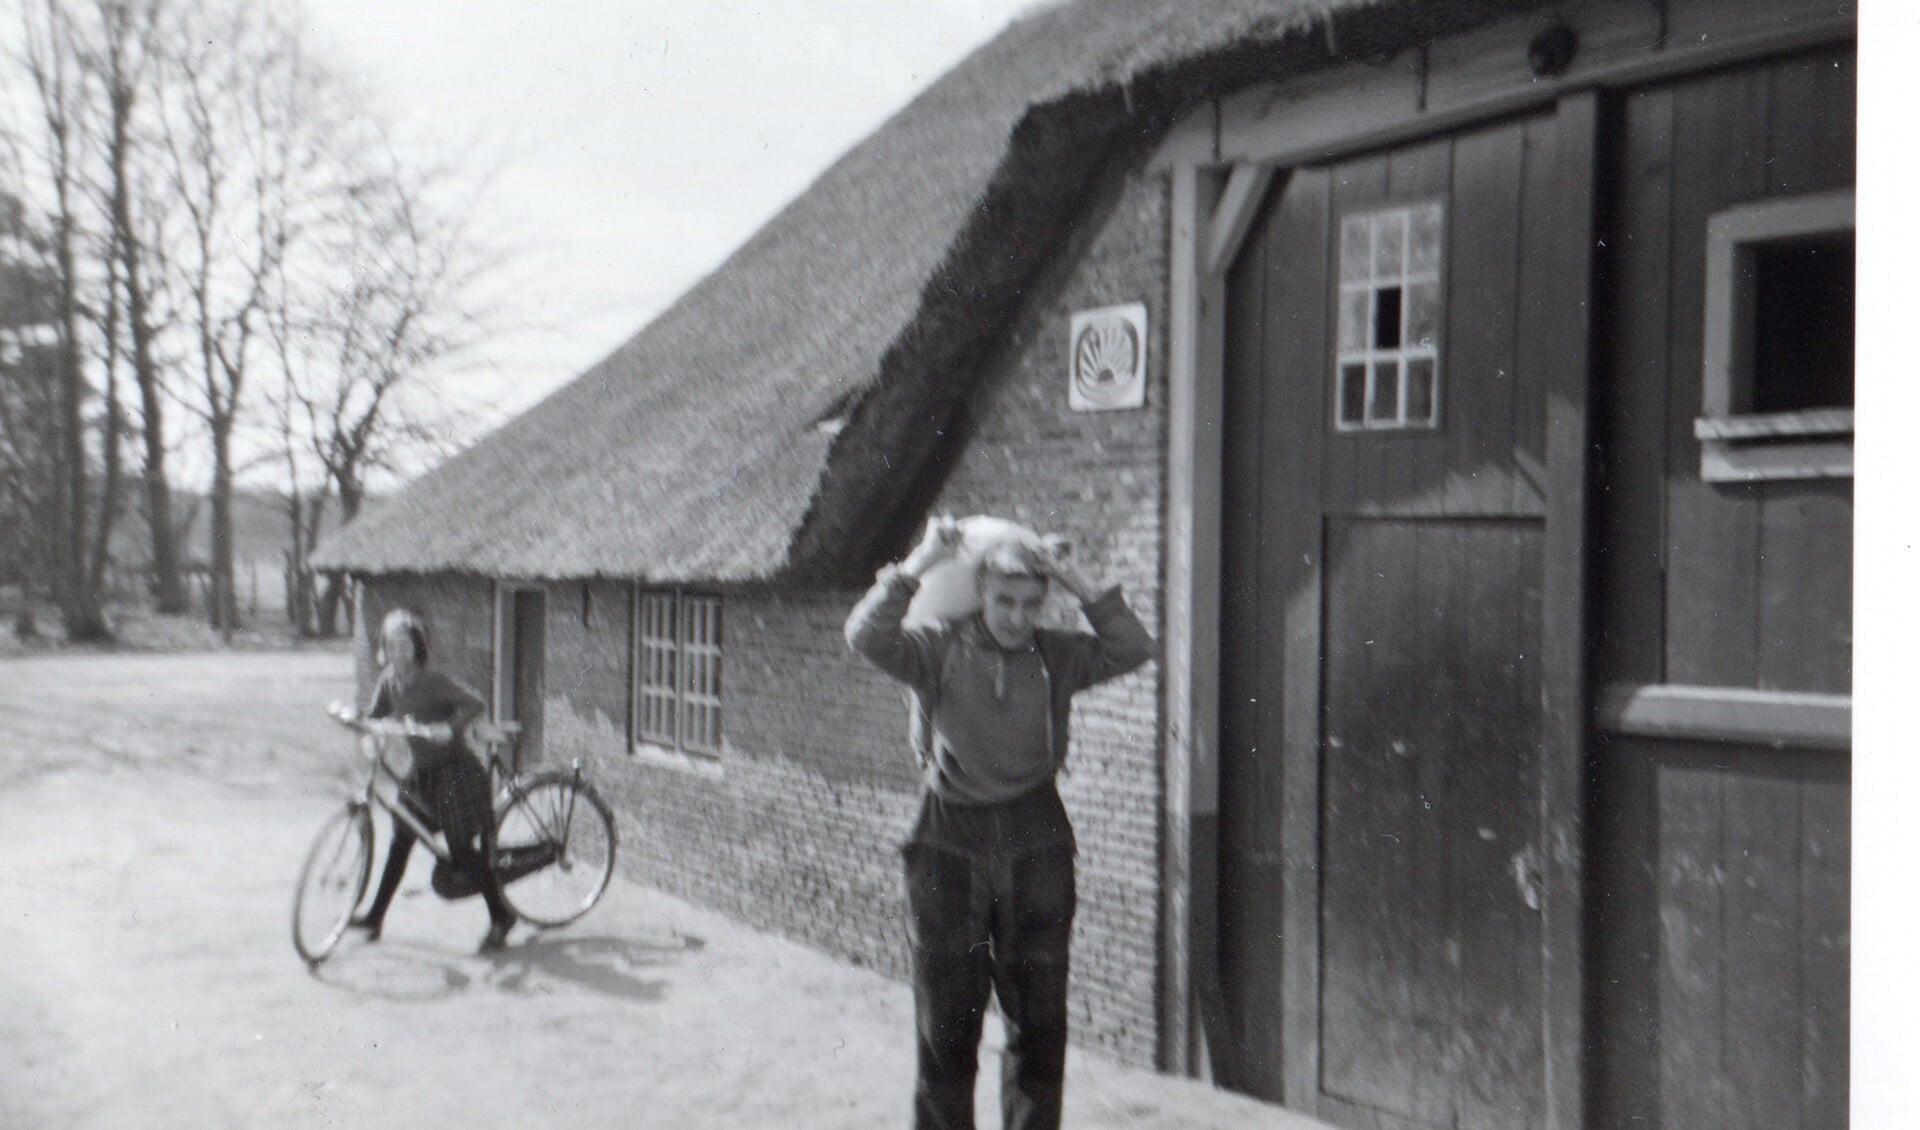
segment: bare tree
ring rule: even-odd
[[[113,307],[123,292],[130,360],[139,399],[144,460],[142,470],[154,592],[158,611],[174,615],[188,611],[188,598],[181,574],[171,483],[168,472],[167,400],[157,344],[163,326],[156,323],[150,244],[162,238],[159,227],[165,203],[151,185],[142,184],[136,167],[141,143],[137,125],[143,94],[151,101],[162,9],[161,0],[95,0],[99,42],[88,58],[101,79],[107,101],[105,210],[111,221],[110,269],[116,286]],[[143,206],[154,216],[146,226],[136,222],[136,210]]]
[[[29,0],[21,84],[0,67],[0,115],[11,105],[34,106],[32,161],[16,161],[52,282],[31,365],[14,364],[2,410],[51,422],[47,482],[12,474],[19,515],[31,515],[35,568],[56,590],[71,631],[85,635],[89,599],[99,631],[105,626],[98,606],[117,515],[123,444],[137,432],[156,597],[163,612],[185,610],[179,511],[200,507],[197,495],[174,496],[177,442],[192,442],[184,457],[208,465],[209,620],[230,633],[238,619],[233,507],[240,477],[266,460],[285,468],[291,608],[303,628],[332,633],[344,587],[337,576],[318,594],[306,558],[325,521],[356,516],[375,480],[418,470],[477,430],[447,409],[438,390],[499,319],[480,297],[505,257],[475,241],[470,218],[484,178],[472,174],[470,158],[426,167],[400,159],[374,107],[305,55],[297,0]],[[28,464],[16,454],[0,452],[0,471]],[[171,415],[194,424],[169,431]]]
[[[59,440],[53,461],[61,507],[42,516],[60,552],[45,564],[62,607],[75,606],[81,635],[91,635],[86,607],[102,603],[122,505],[123,442],[136,428],[122,402],[123,372],[130,367],[141,394],[139,428],[147,442],[148,511],[162,610],[184,611],[165,462],[168,446],[160,390],[163,370],[152,349],[157,333],[140,238],[133,227],[137,196],[150,203],[155,193],[136,189],[134,116],[141,76],[152,47],[160,0],[95,0],[89,5],[44,0],[23,14],[18,68],[0,71],[24,82],[13,87],[14,105],[36,107],[32,120],[10,132],[13,180],[43,216],[49,265],[63,297],[50,324],[58,345],[62,412],[49,425]]]
[[[104,639],[110,636],[90,549],[90,465],[85,423],[86,406],[92,395],[83,358],[82,332],[83,146],[90,100],[88,74],[78,66],[74,29],[67,11],[55,0],[44,0],[41,8],[24,10],[24,62],[34,98],[43,144],[39,156],[50,190],[50,245],[55,289],[53,327],[57,406],[51,422],[56,438],[52,453],[52,506],[47,516],[51,546],[51,587],[70,639]]]
[[[289,565],[311,585],[305,563],[330,505],[343,523],[357,517],[377,476],[403,474],[455,449],[475,429],[446,408],[440,384],[499,324],[497,312],[480,296],[505,259],[475,236],[470,217],[484,178],[449,165],[408,166],[384,143],[357,142],[349,157],[358,171],[342,180],[325,235],[306,244],[309,255],[287,264],[278,316],[269,320],[284,374],[279,396],[289,479],[290,511],[305,519],[292,536]],[[295,597],[297,605],[311,601],[317,633],[336,634],[346,578],[330,574],[316,597]]]
[[[38,635],[34,597],[50,573],[53,547],[48,536],[53,524],[57,386],[57,359],[51,345],[58,287],[47,261],[51,247],[29,226],[26,209],[16,196],[0,194],[0,580],[18,585],[20,598],[15,610],[14,632],[24,639]]]
[[[182,11],[188,23],[173,39],[182,48],[170,58],[172,97],[161,115],[172,187],[186,218],[186,234],[173,265],[186,293],[198,392],[191,402],[207,428],[212,466],[209,538],[211,581],[210,622],[229,635],[238,623],[233,537],[236,434],[261,344],[269,287],[291,245],[301,238],[312,197],[314,100],[308,97],[308,72],[296,22],[277,20],[271,12],[242,4],[210,1]]]
[[[103,295],[104,309],[98,314],[98,363],[101,371],[103,405],[100,422],[100,493],[94,516],[95,526],[86,582],[91,592],[102,593],[106,571],[110,560],[114,529],[121,511],[122,477],[122,443],[128,429],[120,400],[120,363],[123,353],[120,342],[121,296],[118,274],[119,259],[110,250],[104,253],[107,277]]]

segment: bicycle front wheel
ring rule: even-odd
[[[496,866],[507,901],[520,916],[540,926],[561,926],[576,920],[599,901],[611,880],[617,847],[617,825],[609,807],[590,786],[568,771],[549,771],[535,775],[521,784],[500,816],[496,840]],[[516,875],[517,861],[527,861],[532,870]]]
[[[317,965],[328,957],[340,940],[369,882],[372,858],[373,830],[370,811],[363,805],[350,805],[330,818],[314,841],[302,869],[293,902],[292,933],[296,951],[311,965]]]

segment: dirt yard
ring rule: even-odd
[[[906,1124],[912,1059],[907,988],[621,879],[581,923],[549,934],[520,929],[504,954],[476,956],[486,914],[474,900],[445,904],[425,890],[428,868],[417,860],[378,945],[351,940],[314,974],[295,956],[289,938],[290,889],[310,838],[342,794],[349,745],[320,708],[349,694],[350,663],[342,651],[42,656],[0,659],[0,1128],[22,1130],[98,1128],[465,1127],[898,1127]],[[1125,1069],[1076,1049],[1069,1066],[1067,1123],[1087,1127],[1311,1127],[1315,1124],[1203,1085]],[[982,1125],[996,1126],[997,1056],[983,1060]]]

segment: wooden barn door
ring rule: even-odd
[[[1659,726],[1631,723],[1621,705],[1608,706],[1591,843],[1602,902],[1595,905],[1598,1121],[1607,1126],[1843,1127],[1849,1104],[1850,863],[1853,477],[1808,471],[1746,480],[1712,472],[1697,425],[1714,399],[1704,384],[1712,326],[1703,315],[1715,265],[1709,250],[1716,222],[1851,191],[1855,181],[1856,67],[1851,43],[1638,89],[1621,99],[1612,242],[1622,248],[1605,291],[1607,491],[1601,500],[1596,675],[1614,703],[1702,703],[1710,713],[1656,715]],[[1837,230],[1752,233],[1751,254],[1788,251],[1787,259],[1753,263],[1766,288],[1796,295],[1799,309],[1770,315],[1772,345],[1749,356],[1733,418],[1797,422],[1852,405],[1852,218]],[[1805,459],[1809,437],[1785,435],[1750,446],[1749,456]],[[1818,266],[1823,246],[1842,253],[1837,282]],[[1827,361],[1767,372],[1778,357]],[[1755,301],[1747,325],[1757,335],[1763,306]],[[1822,315],[1844,294],[1841,316]]]
[[[1555,348],[1534,317],[1561,284],[1544,265],[1553,219],[1539,202],[1551,166],[1556,120],[1549,114],[1283,176],[1228,278],[1222,602],[1221,955],[1231,1039],[1219,1068],[1229,1085],[1356,1127],[1540,1126],[1547,1118],[1541,810],[1543,544],[1547,522],[1544,360]]]

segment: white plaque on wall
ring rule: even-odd
[[[1145,400],[1147,357],[1147,316],[1144,304],[1136,303],[1076,312],[1070,317],[1069,406],[1079,412],[1143,407]]]

